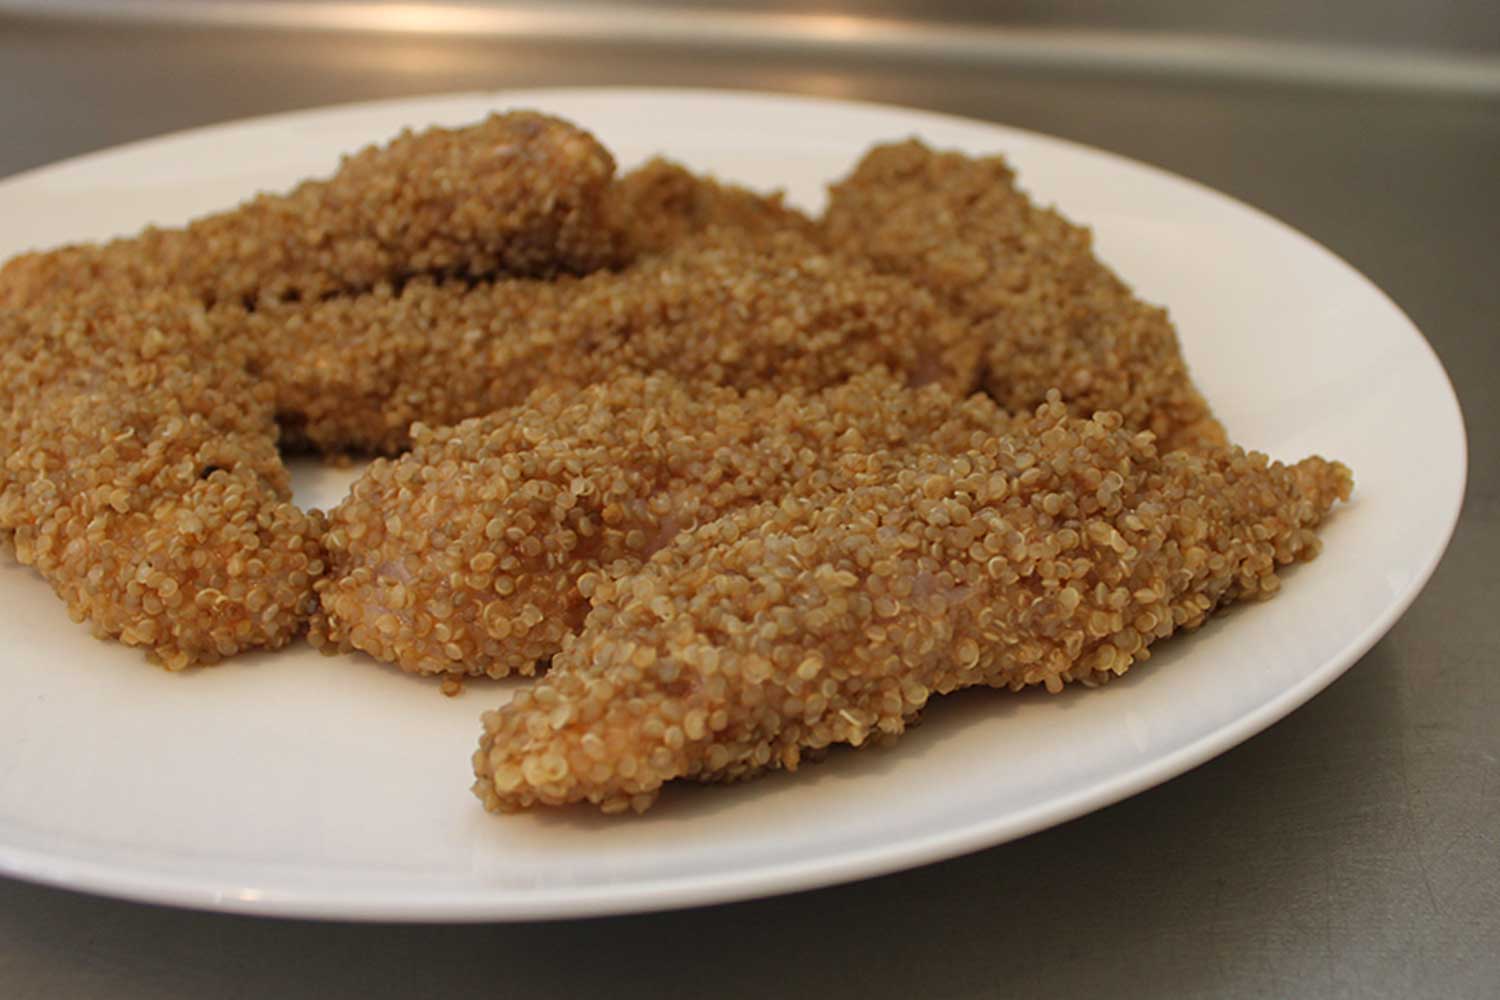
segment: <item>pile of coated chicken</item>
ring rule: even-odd
[[[787,768],[827,747],[899,735],[932,696],[962,688],[1097,685],[1146,658],[1152,645],[1232,602],[1276,593],[1279,568],[1318,553],[1317,526],[1353,485],[1346,467],[1314,456],[1289,467],[1232,446],[1190,379],[1166,312],[1142,302],[1092,253],[1088,231],[1029,201],[1003,160],[936,152],[914,141],[876,147],[833,188],[821,219],[658,159],[617,178],[612,157],[589,133],[544,114],[514,111],[466,128],[414,132],[348,157],[334,176],[174,229],[21,256],[0,268],[0,539],[100,635],[143,647],[172,670],[298,639],[447,678],[544,674],[483,720],[474,790],[495,811],[588,801],[607,811],[644,810],[672,780],[722,781]],[[283,451],[381,455],[329,513],[293,506]]]

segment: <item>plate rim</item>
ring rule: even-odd
[[[712,99],[902,114],[960,126],[989,128],[1135,169],[1235,205],[1347,272],[1407,326],[1436,372],[1456,426],[1457,474],[1443,511],[1429,522],[1437,526],[1436,544],[1396,598],[1331,657],[1306,676],[1232,722],[1102,782],[1025,809],[839,855],[763,863],[748,869],[607,884],[474,893],[434,890],[420,897],[373,894],[367,899],[351,891],[232,888],[204,877],[147,870],[121,870],[119,865],[56,855],[0,842],[0,875],[70,890],[193,909],[264,916],[367,921],[438,922],[488,922],[555,919],[657,911],[804,891],[923,866],[1017,839],[1119,802],[1189,771],[1263,731],[1326,689],[1384,636],[1424,590],[1451,543],[1465,499],[1469,463],[1467,429],[1453,382],[1427,337],[1394,300],[1362,272],[1322,243],[1255,205],[1146,161],[1032,129],[906,105],[745,89],[633,86],[591,86],[481,90],[348,102],[227,120],[178,130],[81,154],[0,178],[0,196],[59,168],[81,166],[173,140],[210,138],[214,133],[323,117],[471,102],[516,102],[620,97]]]

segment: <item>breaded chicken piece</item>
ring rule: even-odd
[[[519,403],[537,386],[584,386],[622,373],[662,371],[707,384],[815,389],[839,383],[860,372],[883,365],[916,386],[933,382],[966,394],[978,381],[980,354],[976,341],[931,296],[897,276],[880,275],[860,264],[832,259],[788,231],[756,247],[691,239],[672,250],[643,260],[625,271],[549,282],[511,280],[471,286],[413,281],[398,293],[389,289],[302,306],[262,309],[233,321],[247,325],[240,337],[255,347],[254,369],[277,387],[277,409],[290,443],[326,451],[359,450],[391,455],[408,446],[411,423],[449,424]]]
[[[690,240],[701,241],[710,236],[719,241],[751,246],[761,245],[778,234],[792,232],[814,242],[821,237],[817,224],[803,213],[784,203],[781,192],[764,195],[702,175],[694,174],[678,163],[658,157],[623,175],[615,186],[614,196],[632,254],[645,255],[665,252]]]
[[[876,454],[880,481],[817,500],[788,499],[732,513],[679,537],[636,574],[597,581],[584,629],[555,656],[548,675],[484,718],[474,790],[492,811],[588,801],[607,811],[647,808],[668,780],[723,781],[796,766],[804,753],[840,743],[859,746],[876,733],[897,736],[933,695],[977,684],[1013,689],[1100,683],[1148,656],[1149,646],[1232,601],[1267,597],[1279,587],[1276,568],[1317,554],[1316,526],[1352,485],[1346,468],[1314,457],[1290,468],[1235,449],[1161,455],[1148,435],[1123,431],[1118,414],[1073,419],[1054,396],[1021,428],[965,453],[889,461]]]
[[[312,624],[312,641],[328,650],[355,648],[414,672],[477,675],[531,674],[581,623],[601,578],[633,571],[680,532],[744,506],[796,492],[808,495],[855,483],[859,464],[842,471],[840,460],[874,451],[903,452],[912,447],[957,452],[994,433],[1008,420],[987,397],[962,402],[936,386],[912,392],[878,371],[821,394],[697,387],[664,377],[625,376],[578,392],[538,393],[524,405],[445,429],[420,432],[412,452],[398,460],[373,463],[328,520],[329,577],[317,584],[324,615]]]
[[[346,158],[331,179],[305,182],[286,195],[262,195],[231,211],[199,219],[180,229],[147,229],[138,236],[101,245],[78,245],[14,258],[0,270],[0,308],[38,305],[103,284],[121,294],[175,288],[207,304],[314,299],[426,274],[478,277],[499,274],[539,276],[586,272],[620,263],[624,245],[607,203],[615,166],[609,153],[587,133],[559,119],[531,112],[510,112],[461,129],[432,128],[419,133],[405,132],[383,147],[371,147]]]
[[[146,648],[171,670],[215,660],[245,649],[283,646],[299,633],[315,602],[311,584],[324,570],[321,517],[291,505],[288,478],[277,451],[271,391],[253,381],[215,336],[201,306],[170,295],[122,303],[101,292],[31,313],[0,311],[0,348],[8,358],[0,382],[5,404],[0,413],[0,538],[51,584],[77,621],[88,620],[95,634]]]
[[[907,276],[937,295],[979,332],[987,345],[987,390],[1012,412],[1027,412],[1056,387],[1072,412],[1083,417],[1104,409],[1120,412],[1128,428],[1155,432],[1163,449],[1212,447],[1225,443],[1224,431],[1193,384],[1166,311],[1141,301],[1092,251],[1090,231],[1036,205],[1016,186],[1013,172],[1001,157],[971,158],[955,152],[936,152],[915,140],[873,148],[848,177],[831,187],[824,225],[831,246],[873,262],[881,270]]]

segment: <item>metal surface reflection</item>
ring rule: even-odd
[[[1265,80],[1357,88],[1476,95],[1500,95],[1500,58],[1490,54],[1395,45],[1355,45],[1295,38],[1267,38],[1186,30],[1166,31],[996,22],[974,15],[971,21],[930,21],[911,16],[763,11],[741,7],[507,3],[382,3],[323,0],[200,0],[0,0],[0,8],[43,18],[305,31],[315,30],[574,44],[671,45],[703,51],[739,50],[992,68],[1024,68],[1218,80]]]

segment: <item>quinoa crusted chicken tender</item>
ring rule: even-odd
[[[0,384],[6,403],[0,413],[0,538],[54,587],[76,621],[88,620],[95,634],[145,648],[171,670],[216,660],[244,649],[282,647],[299,633],[315,602],[312,581],[324,572],[321,515],[304,513],[290,503],[289,480],[276,449],[271,392],[248,377],[231,350],[219,343],[202,307],[173,296],[147,297],[123,303],[102,292],[31,312],[0,311],[0,341],[7,358]]]
[[[450,424],[519,403],[537,386],[581,387],[624,373],[662,371],[705,384],[819,389],[875,367],[888,367],[913,386],[934,382],[965,394],[979,381],[980,345],[930,295],[899,276],[880,275],[865,265],[829,257],[795,233],[782,231],[754,245],[699,235],[621,271],[552,281],[502,280],[470,287],[450,282],[412,281],[398,292],[386,287],[364,295],[262,310],[244,317],[256,370],[277,387],[277,410],[290,444],[394,454],[409,446],[411,423]]]
[[[414,450],[395,462],[376,461],[329,517],[330,575],[317,584],[323,614],[314,619],[311,638],[329,651],[354,648],[413,672],[499,676],[532,673],[580,626],[599,580],[632,571],[680,532],[731,510],[794,492],[809,495],[852,484],[838,465],[843,457],[916,447],[960,452],[1008,422],[1004,414],[983,395],[961,402],[936,386],[912,392],[881,371],[819,394],[692,387],[663,376],[624,376],[578,392],[538,392],[526,404],[446,429],[420,430]]]
[[[1060,691],[1066,683],[1099,684],[1147,657],[1151,643],[1201,623],[1215,607],[1276,592],[1279,567],[1317,554],[1315,527],[1352,485],[1346,468],[1314,457],[1290,467],[1235,449],[1159,454],[1150,434],[1128,432],[1116,413],[1073,419],[1054,394],[1023,427],[958,455],[924,454],[915,461],[872,453],[874,481],[828,498],[795,498],[737,511],[677,538],[634,575],[599,580],[584,629],[554,657],[551,673],[484,718],[474,789],[490,810],[503,811],[588,801],[607,811],[648,808],[668,780],[725,781],[797,765],[805,752],[901,733],[932,696],[975,685]]]
[[[1213,447],[1225,443],[1224,432],[1191,380],[1167,312],[1141,301],[1092,251],[1089,231],[1034,203],[1015,185],[1014,173],[1001,157],[973,158],[954,152],[937,152],[914,140],[874,147],[845,179],[832,186],[823,224],[831,246],[872,262],[883,271],[906,275],[935,294],[972,325],[987,347],[986,389],[1011,412],[1027,412],[1056,388],[1073,414],[1086,417],[1102,409],[1120,412],[1128,428],[1153,431],[1164,449]]]
[[[332,178],[305,182],[286,195],[262,195],[230,211],[201,218],[180,229],[149,228],[138,236],[101,245],[78,245],[17,257],[0,269],[0,308],[39,305],[101,285],[120,293],[174,288],[207,304],[316,299],[427,273],[478,278],[498,273],[539,276],[586,272],[620,263],[624,247],[608,198],[614,171],[613,158],[591,135],[560,119],[519,110],[464,128],[405,132],[385,146],[368,148],[346,158]]]

